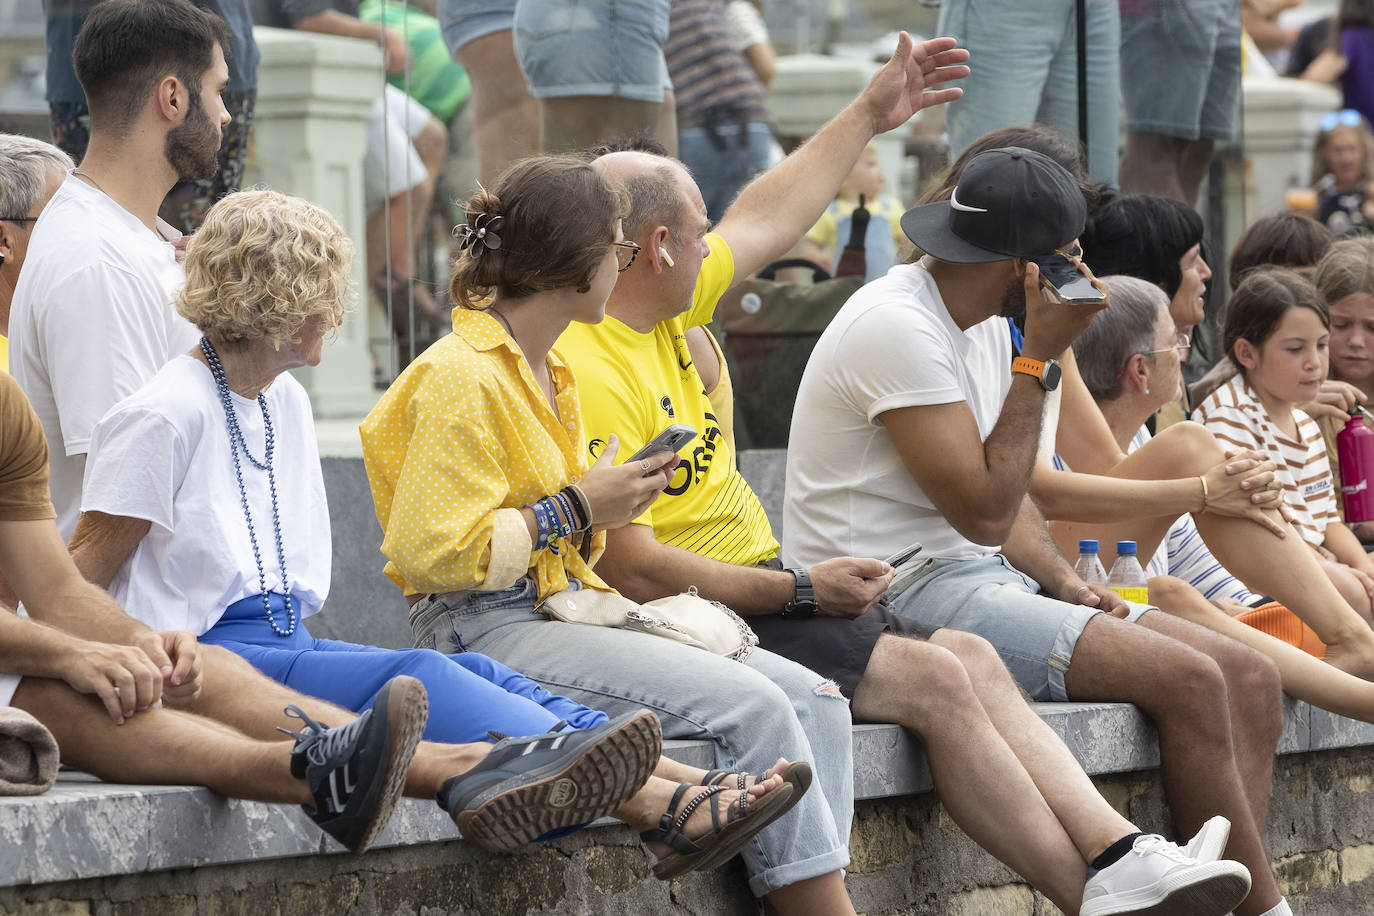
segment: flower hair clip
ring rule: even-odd
[[[465,223],[455,227],[454,236],[460,240],[460,253],[469,252],[475,257],[480,256],[484,248],[494,250],[501,248],[502,242],[497,232],[503,222],[503,216],[492,216],[484,213],[477,216],[471,225]]]

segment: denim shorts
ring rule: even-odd
[[[977,634],[992,643],[1017,682],[1035,701],[1068,701],[1064,680],[1077,642],[1089,620],[1102,611],[1041,595],[1039,585],[999,554],[975,559],[951,560],[933,559],[899,571],[886,595],[892,611],[933,628],[946,626]],[[1133,604],[1128,620],[1135,620],[1152,607]]]
[[[464,45],[484,36],[513,28],[516,0],[438,0],[437,13],[445,43],[452,56]]]
[[[669,0],[519,0],[514,17],[514,47],[532,96],[539,98],[574,96],[614,96],[659,104],[672,86],[662,48],[668,34]]]
[[[1241,78],[1241,0],[1123,0],[1121,7],[1121,83],[1127,132],[1153,133],[1190,140],[1205,138],[1227,141],[1234,137]]]

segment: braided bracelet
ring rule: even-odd
[[[570,495],[578,505],[583,519],[585,523],[582,530],[589,530],[592,526],[594,522],[591,503],[584,492],[580,488],[577,484],[570,484],[564,490],[570,491]]]

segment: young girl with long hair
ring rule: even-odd
[[[1280,484],[1294,529],[1319,557],[1324,570],[1348,602],[1367,621],[1371,620],[1369,585],[1374,578],[1374,566],[1353,533],[1343,524],[1337,506],[1337,493],[1319,426],[1300,406],[1313,398],[1327,376],[1330,318],[1326,304],[1312,282],[1291,271],[1273,268],[1255,270],[1246,276],[1228,304],[1223,325],[1223,346],[1238,371],[1201,404],[1194,415],[1227,446],[1263,452],[1275,465],[1275,480]]]

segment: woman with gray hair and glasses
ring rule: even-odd
[[[1293,696],[1339,714],[1374,722],[1374,684],[1322,661],[1302,649],[1242,622],[1256,604],[1261,614],[1286,615],[1286,609],[1253,595],[1211,555],[1190,515],[1179,516],[1147,564],[1151,603],[1169,613],[1233,638],[1265,654],[1277,665],[1284,689]],[[1186,339],[1178,333],[1168,311],[1169,299],[1159,287],[1132,277],[1104,277],[1111,291],[1111,304],[1074,345],[1081,375],[1123,452],[1134,452],[1150,438],[1143,423],[1176,395],[1181,378],[1180,363],[1186,352]],[[1256,530],[1251,537],[1270,539],[1268,534]],[[1315,587],[1304,578],[1299,581],[1303,588]]]
[[[69,156],[51,144],[22,135],[0,133],[0,371],[8,371],[7,345],[8,323],[12,298],[34,224],[46,204],[73,166]]]

